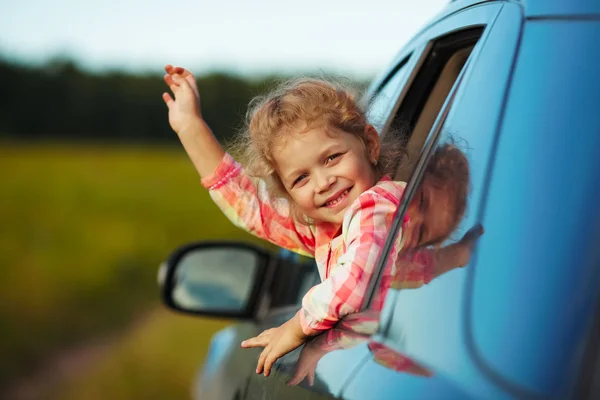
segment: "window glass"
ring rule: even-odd
[[[460,73],[482,30],[478,29],[461,32],[441,38],[431,46],[423,65],[401,105],[392,125],[419,126],[422,130],[424,125],[432,126]],[[445,226],[437,228],[421,227],[421,219],[424,215],[407,215],[417,209],[425,209],[429,207],[430,194],[428,190],[421,198],[415,198],[414,202],[421,202],[421,206],[410,206],[395,243],[394,248],[402,249],[403,254],[411,247],[415,246],[423,238],[427,239],[424,243],[434,244],[439,241],[439,237],[446,235],[442,230],[449,228]],[[376,309],[381,308],[382,300],[390,284],[390,274],[397,270],[399,276],[405,273],[399,270],[413,267],[400,268],[387,266],[385,270],[381,270],[380,280],[375,280],[370,284],[378,288],[374,293],[369,306]],[[407,282],[399,283],[400,287],[404,285],[414,286],[424,284],[423,270],[419,271],[406,272]],[[414,129],[398,136],[398,140],[405,145],[413,140],[416,130]],[[418,158],[428,133],[423,131],[418,150],[412,157]],[[406,181],[398,176],[407,171],[406,162],[399,162],[401,172],[395,176],[395,180]],[[423,93],[424,88],[428,88],[429,92]],[[396,260],[396,255],[392,255],[392,259]],[[420,108],[414,105],[420,103]],[[419,225],[415,230],[411,228]]]
[[[457,382],[466,379],[477,379],[477,384],[469,383],[470,387],[481,391],[473,397],[482,398],[494,397],[492,393],[501,391],[490,379],[463,375],[468,371],[473,371],[473,363],[466,345],[465,318],[465,298],[468,289],[467,282],[473,263],[472,255],[488,238],[489,227],[483,222],[484,234],[478,238],[476,230],[464,236],[480,222],[478,212],[483,196],[504,99],[519,38],[519,14],[518,7],[507,14],[500,15],[494,24],[485,29],[479,43],[472,49],[460,84],[443,123],[441,134],[432,153],[444,152],[445,145],[455,149],[455,154],[446,156],[448,168],[446,173],[431,157],[424,167],[442,172],[436,186],[435,179],[428,184],[438,191],[426,201],[424,216],[410,221],[419,227],[424,222],[429,225],[427,230],[442,233],[428,250],[436,254],[451,251],[442,258],[446,261],[433,264],[433,268],[424,268],[423,257],[412,264],[398,264],[393,286],[386,300],[379,339],[389,346],[415,360],[431,367],[435,374],[441,371],[451,380]],[[427,181],[428,173],[424,173],[410,204],[419,204],[420,194]],[[465,164],[468,168],[469,189],[464,212],[456,204],[464,203],[464,176]]]
[[[506,108],[483,218],[486,232],[478,250],[473,272],[470,324],[475,354],[490,367],[527,390],[558,398],[566,398],[574,382],[600,284],[598,242],[600,231],[600,168],[598,153],[600,146],[600,117],[597,111],[600,103],[600,79],[596,66],[600,60],[596,49],[600,39],[600,26],[597,22],[535,21],[526,25]]]
[[[408,71],[407,62],[410,57],[409,55],[401,62],[392,75],[387,80],[376,94],[369,101],[367,117],[370,124],[374,126],[381,135],[391,114],[396,104],[402,88],[402,84],[406,78]]]
[[[318,270],[315,264],[314,259],[301,256],[283,248],[278,255],[278,264],[275,269],[275,274],[270,292],[271,296],[270,308],[279,308],[294,305],[301,305],[302,299],[309,289],[320,282]]]
[[[455,82],[483,31],[482,27],[476,27],[440,38],[432,45],[429,53],[424,63],[399,110],[392,128],[398,138],[406,147],[406,158],[399,164],[403,167],[395,174],[395,179],[407,181],[413,171],[422,149],[435,121]]]

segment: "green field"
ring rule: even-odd
[[[152,389],[159,394],[161,385],[184,394],[169,396],[176,399],[187,395],[193,371],[203,355],[209,335],[225,323],[185,318],[160,310],[156,274],[158,266],[176,247],[191,241],[225,238],[249,239],[247,235],[231,225],[214,205],[201,185],[195,171],[181,149],[57,145],[21,145],[0,143],[0,276],[0,388],[10,386],[18,377],[25,376],[65,349],[109,333],[119,338],[89,373],[61,388],[62,398],[77,398],[89,388],[98,392],[107,385],[113,387],[103,398],[117,399],[118,390],[124,391],[121,398],[150,398],[143,390]],[[141,324],[133,323],[145,315],[156,316]]]

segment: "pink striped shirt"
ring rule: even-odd
[[[208,189],[212,198],[230,220],[237,226],[259,237],[295,252],[314,257],[322,282],[309,290],[302,300],[301,324],[305,334],[312,335],[330,328],[345,315],[360,311],[368,286],[388,235],[405,186],[404,182],[393,182],[386,176],[374,186],[360,195],[345,212],[341,226],[330,223],[303,224],[292,218],[288,201],[280,198],[274,199],[269,197],[264,181],[249,178],[243,168],[227,153],[213,174],[202,179],[202,184]],[[410,271],[404,273],[400,283],[395,277],[402,242],[400,233],[390,253],[383,274],[382,282],[375,299],[374,309],[381,309],[387,289],[393,284],[397,287],[417,287],[431,280],[433,260],[429,251],[411,255]]]

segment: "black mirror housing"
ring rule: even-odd
[[[183,246],[172,253],[159,269],[158,277],[163,303],[172,310],[188,314],[237,319],[254,319],[260,306],[263,293],[267,288],[269,272],[273,259],[266,250],[252,244],[232,241],[194,242]]]

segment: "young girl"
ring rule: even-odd
[[[294,317],[279,327],[267,330],[256,337],[241,342],[243,347],[265,347],[259,358],[256,372],[268,376],[273,363],[280,357],[298,347],[310,337],[330,328],[345,315],[359,311],[404,190],[405,183],[391,181],[383,172],[388,163],[380,145],[378,133],[366,120],[365,115],[349,92],[320,80],[300,80],[284,86],[271,94],[254,102],[249,112],[244,148],[247,161],[244,168],[222,149],[201,115],[199,95],[194,76],[185,69],[167,65],[165,79],[174,96],[164,92],[163,98],[169,108],[169,121],[215,202],[233,223],[257,236],[294,251],[315,257],[322,282],[310,289],[303,299],[302,307]],[[413,201],[401,236],[392,249],[384,274],[384,286],[390,287],[400,249],[436,242],[447,236],[456,224],[439,223],[440,219],[426,217],[427,207],[436,202],[451,205],[450,214],[461,216],[464,209],[454,199],[445,201],[446,193],[432,185]],[[411,254],[411,269],[406,278],[415,280],[411,286],[424,283],[458,260],[453,252],[452,257],[441,260],[428,253]],[[466,198],[468,179],[462,194],[456,198]],[[466,243],[459,246],[470,248]]]

